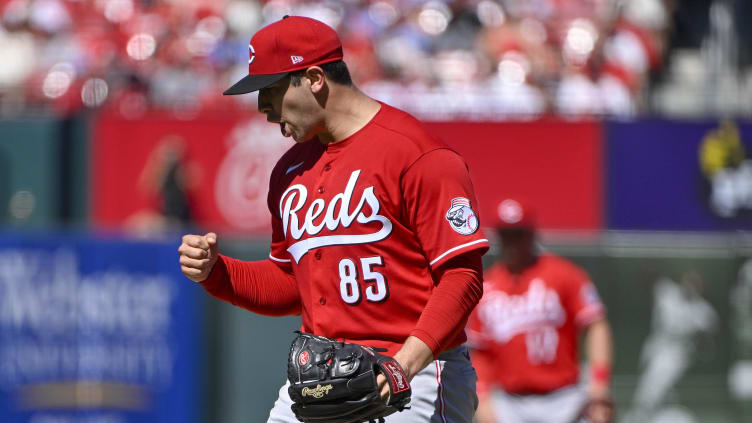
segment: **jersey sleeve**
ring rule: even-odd
[[[433,291],[415,327],[409,334],[419,338],[430,347],[437,357],[441,351],[463,343],[466,338],[464,331],[468,317],[477,304],[483,294],[482,275],[482,265],[481,254],[476,251],[471,251],[445,263],[441,270],[433,276],[440,281]]]
[[[566,280],[566,307],[570,316],[573,316],[575,325],[580,328],[585,327],[594,322],[604,317],[605,313],[605,308],[602,303],[596,288],[585,271],[576,267],[572,266],[567,273]]]
[[[278,216],[272,215],[272,239],[270,249],[269,259],[285,271],[289,273],[292,271],[292,264],[291,259],[287,250],[287,245],[282,228],[281,220]]]
[[[488,329],[479,315],[482,309],[479,304],[469,316],[466,328],[467,342],[470,348],[478,350],[487,350],[491,349],[493,345],[493,341],[489,334]],[[485,295],[493,289],[488,282],[483,282],[483,291]]]
[[[468,251],[477,250],[487,251],[489,244],[480,229],[480,221],[477,212],[478,206],[466,164],[458,154],[446,148],[441,148],[425,153],[412,164],[401,176],[401,186],[405,199],[407,219],[415,229],[417,238],[433,270],[451,258]]]
[[[269,191],[267,199],[267,203],[271,217],[272,237],[270,248],[269,259],[277,265],[284,271],[288,273],[292,273],[292,262],[288,251],[278,204],[279,194],[276,189],[277,185],[275,182],[277,179],[278,169],[273,170],[270,182]]]
[[[469,317],[466,328],[467,343],[470,348],[480,350],[488,349],[488,340],[482,323],[478,317],[477,311],[473,311]]]
[[[301,305],[300,296],[294,276],[281,270],[269,260],[255,261],[243,261],[220,255],[208,278],[200,283],[212,296],[235,305],[260,314],[272,316],[295,315],[301,314]]]

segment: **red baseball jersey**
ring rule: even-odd
[[[329,337],[346,339],[388,349],[388,354],[394,354],[415,327],[436,283],[430,272],[454,256],[473,250],[487,250],[488,242],[479,230],[476,201],[466,164],[460,156],[427,134],[422,125],[410,115],[382,103],[380,110],[368,124],[345,140],[327,145],[314,140],[294,145],[279,161],[272,173],[268,200],[273,230],[270,259],[285,270],[295,275],[302,303],[302,330]],[[459,345],[466,339],[462,331],[447,348]]]
[[[472,347],[476,349],[473,360],[479,373],[479,392],[495,385],[510,393],[544,393],[578,382],[578,340],[580,329],[605,316],[605,311],[596,290],[585,271],[569,261],[554,255],[547,254],[539,257],[534,264],[517,275],[511,273],[499,262],[485,272],[484,279],[484,295],[468,321],[468,334]]]

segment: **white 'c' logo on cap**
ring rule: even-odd
[[[251,44],[249,44],[250,57],[249,60],[248,64],[250,65],[254,60],[255,58],[255,51]]]
[[[518,222],[522,219],[523,215],[522,208],[519,203],[513,200],[505,200],[499,205],[498,210],[499,217],[505,222],[509,224],[514,224]]]

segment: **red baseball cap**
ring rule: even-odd
[[[290,72],[305,69],[309,67],[343,59],[342,44],[335,30],[320,21],[311,18],[296,16],[286,16],[281,20],[268,25],[259,30],[252,38],[249,45],[249,74],[225,91],[223,95],[232,95],[243,94],[259,90],[282,79]]]
[[[498,230],[511,229],[520,229],[535,230],[536,226],[535,218],[533,210],[528,206],[518,200],[510,199],[506,199],[498,204],[495,226]]]

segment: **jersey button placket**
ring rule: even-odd
[[[321,286],[314,286],[312,289],[312,298],[314,306],[318,301],[318,307],[313,307],[314,314],[326,321],[326,312],[322,309],[326,306],[327,300],[325,287]],[[315,261],[310,264],[310,274],[311,280],[325,280],[327,276],[322,268],[321,263],[323,253],[321,249],[312,250],[312,259]],[[330,162],[319,168],[321,172],[312,185],[319,197],[327,201],[322,195],[326,192],[324,187],[329,181],[330,174],[329,172],[332,168]],[[322,323],[320,321],[317,328],[319,330],[325,329],[320,327]],[[315,309],[321,308],[320,315]]]
[[[314,252],[313,256],[316,261],[320,261],[322,258],[322,251],[319,249]],[[326,299],[323,295],[321,296],[320,296],[318,301],[321,307],[326,305]],[[320,266],[316,266],[314,267],[318,267]]]

